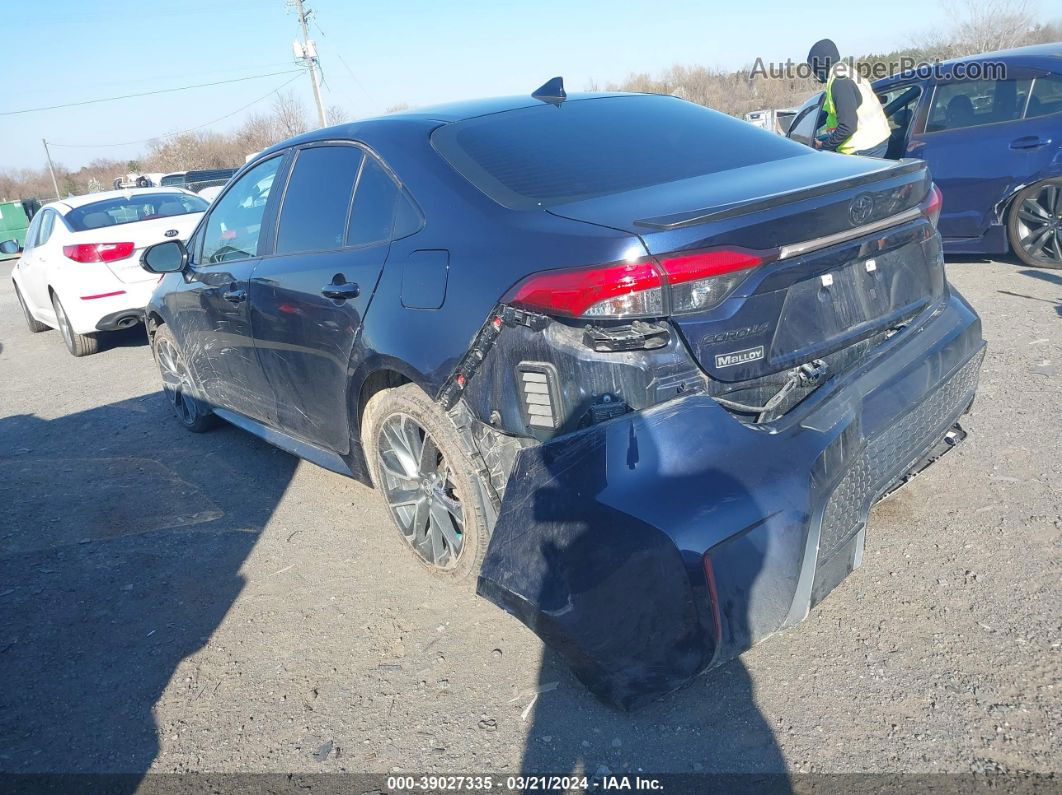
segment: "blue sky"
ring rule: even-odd
[[[374,115],[397,103],[424,105],[470,97],[530,92],[550,76],[562,74],[569,89],[584,90],[591,79],[603,85],[633,72],[658,72],[675,62],[734,68],[756,60],[802,59],[816,38],[833,37],[845,54],[905,47],[920,30],[939,29],[946,21],[935,0],[896,0],[864,10],[847,0],[730,2],[561,0],[452,0],[446,1],[308,0],[318,22],[312,29],[325,72],[325,103],[343,106],[353,117]],[[0,111],[78,101],[294,69],[290,45],[298,32],[297,20],[281,0],[51,0],[44,2],[5,3],[2,64],[5,82]],[[43,166],[41,139],[89,147],[54,147],[53,158],[75,168],[96,157],[130,158],[144,145],[105,147],[98,144],[133,141],[202,125],[260,98],[295,75],[281,75],[215,87],[0,118],[0,169]],[[231,130],[245,114],[270,107],[268,99],[208,129]],[[312,98],[307,77],[291,83],[310,111]]]

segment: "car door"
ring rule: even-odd
[[[893,85],[877,94],[890,127],[890,134],[887,151],[884,157],[888,159],[899,159],[905,156],[909,136],[913,128],[923,91],[922,83],[913,81]]]
[[[810,147],[822,122],[824,93],[820,92],[811,97],[800,107],[795,115],[787,133],[786,137]]]
[[[406,201],[393,175],[371,152],[349,141],[308,145],[298,150],[278,215],[274,253],[258,265],[251,282],[252,329],[263,369],[276,394],[279,427],[298,438],[343,454],[349,449],[347,385],[355,341],[387,257],[398,206]]]
[[[1013,191],[1014,187],[1034,180],[1054,153],[1049,145],[1052,136],[1050,118],[1027,121],[1022,119],[1032,83],[1031,77],[1016,76],[1013,68],[1006,80],[978,79],[943,81],[934,86],[924,129],[909,136],[907,156],[924,159],[943,195],[943,207],[939,222],[940,233],[947,239],[981,238],[995,220],[996,205]],[[1058,137],[1056,116],[1054,137]]]
[[[230,409],[271,425],[276,419],[275,397],[264,376],[251,338],[248,296],[250,279],[266,244],[277,197],[276,186],[286,155],[278,154],[259,163],[243,174],[211,207],[194,236],[183,285],[173,300],[179,341],[197,376],[208,400],[218,406]]]

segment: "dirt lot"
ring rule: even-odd
[[[772,638],[738,660],[632,716],[612,711],[590,697],[521,624],[481,599],[426,578],[391,528],[373,491],[295,459],[229,426],[205,435],[185,434],[170,417],[139,328],[90,359],[70,358],[56,332],[27,333],[8,279],[11,264],[0,264],[0,760],[2,771],[556,771],[900,771],[1062,770],[1062,518],[1062,274],[991,262],[953,262],[950,277],[981,312],[990,346],[966,444],[876,509],[871,518],[865,563],[800,626]]]

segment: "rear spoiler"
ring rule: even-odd
[[[904,159],[880,169],[853,177],[822,183],[814,186],[721,206],[677,213],[633,221],[636,226],[666,231],[729,218],[772,208],[781,204],[815,197],[891,178],[926,170],[925,161],[915,159]]]

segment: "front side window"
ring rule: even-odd
[[[1034,80],[1025,115],[1027,119],[1062,112],[1062,75],[1053,74],[1042,77],[1038,77]]]
[[[256,256],[261,228],[271,188],[283,157],[275,156],[255,166],[242,176],[214,205],[206,220],[201,257],[201,263],[210,264],[248,258]]]
[[[43,245],[47,243],[51,236],[54,226],[56,215],[54,211],[48,210],[43,213],[36,243],[35,245]]]
[[[806,145],[810,145],[818,129],[824,95],[820,93],[806,102],[798,111],[788,133],[788,137]]]
[[[32,220],[25,236],[24,251],[30,250],[36,246],[36,240],[44,212],[39,212]]]
[[[1027,79],[1015,80],[967,80],[940,85],[936,89],[925,132],[936,132],[990,124],[1020,119],[1023,112],[1031,81]]]
[[[283,203],[279,216],[275,254],[336,249],[344,246],[344,234],[352,194],[363,155],[359,148],[349,145],[338,145],[306,148],[300,151],[284,194]]]

